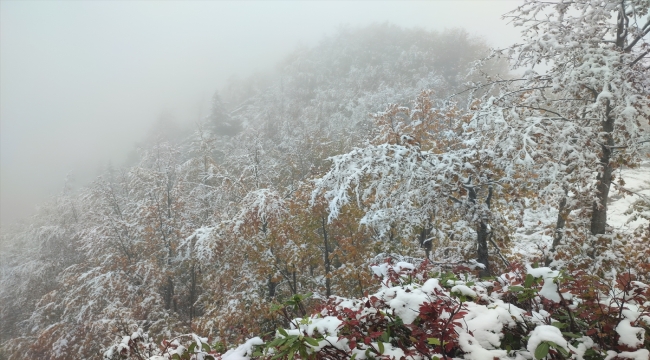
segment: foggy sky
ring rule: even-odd
[[[385,2],[306,2],[144,1],[0,1],[0,220],[3,225],[32,214],[36,204],[62,191],[66,173],[73,173],[78,187],[91,180],[110,161],[118,167],[161,114],[172,114],[178,122],[192,124],[204,115],[212,94],[232,76],[246,77],[256,71],[270,69],[299,44],[313,46],[326,35],[335,33],[340,25],[363,26],[380,22],[388,22],[402,26],[441,30],[454,27],[462,27],[485,38],[492,46],[505,46],[518,40],[518,32],[500,19],[501,15],[519,5],[520,1],[452,1]]]

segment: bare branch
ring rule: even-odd
[[[650,19],[648,19],[648,20],[644,26],[642,31],[624,50],[625,52],[629,52],[636,44],[636,43],[644,37],[649,33],[650,33]]]
[[[638,57],[631,63],[630,62],[630,67],[634,66],[635,64],[643,58],[649,53],[650,53],[650,50],[647,51],[643,53]]]

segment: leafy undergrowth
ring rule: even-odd
[[[504,359],[626,359],[645,360],[650,357],[650,286],[636,280],[631,273],[619,274],[615,280],[607,281],[583,272],[569,273],[544,267],[513,265],[508,273],[489,280],[477,280],[466,267],[445,274],[435,273],[431,264],[426,261],[416,266],[409,263],[388,261],[372,268],[382,286],[377,293],[358,299],[331,297],[306,316],[289,320],[287,326],[263,337],[256,337],[228,351],[220,341],[210,345],[209,340],[192,334],[180,336],[157,346],[141,330],[123,338],[104,354],[107,359],[223,359],[464,359],[481,360]],[[277,309],[278,314],[290,314],[303,307],[306,296],[297,295]]]

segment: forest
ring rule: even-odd
[[[380,24],[362,28],[344,28],[312,47],[299,47],[277,66],[275,73],[236,80],[212,97],[210,114],[189,131],[163,131],[144,140],[134,161],[126,166],[108,166],[92,184],[77,191],[65,190],[42,206],[28,221],[4,228],[0,239],[0,359],[438,359],[523,359],[646,360],[650,358],[650,6],[648,0],[526,1],[504,17],[522,37],[522,42],[496,50],[461,29],[432,31]]]

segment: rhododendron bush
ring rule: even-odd
[[[478,280],[469,268],[457,265],[453,272],[441,273],[439,267],[425,260],[416,265],[390,260],[372,267],[375,277],[381,284],[380,290],[363,298],[344,298],[333,296],[315,305],[309,315],[286,320],[286,325],[262,337],[253,337],[241,345],[225,351],[223,344],[193,335],[183,335],[154,347],[141,331],[124,337],[104,354],[109,359],[141,358],[145,350],[157,354],[149,359],[276,359],[280,358],[321,359],[468,359],[476,360],[508,359],[648,359],[650,346],[650,286],[638,281],[629,273],[619,274],[616,279],[608,282],[580,272],[570,274],[545,267],[512,265],[510,271],[490,280]],[[285,316],[307,304],[307,296],[297,295],[275,310]]]

